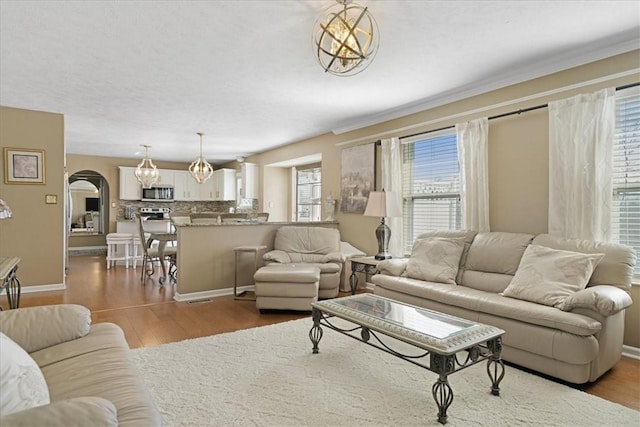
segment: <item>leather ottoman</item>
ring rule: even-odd
[[[256,305],[259,310],[267,309],[311,311],[311,303],[317,301],[320,276],[320,268],[301,264],[271,264],[261,268],[254,274]]]

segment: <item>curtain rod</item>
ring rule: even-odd
[[[539,105],[527,108],[515,110],[510,112],[488,117],[488,120],[491,120],[524,113],[548,107],[548,103]],[[409,138],[417,136],[455,128],[455,125],[451,125],[431,130],[417,133],[409,135],[403,136],[400,138]],[[619,86],[614,89],[617,91],[627,89],[633,87],[640,86],[640,82],[635,82],[627,85]],[[376,141],[376,145],[380,145],[381,140]]]

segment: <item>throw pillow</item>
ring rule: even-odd
[[[404,275],[411,278],[428,281],[451,284],[456,284],[455,279],[458,271],[460,259],[463,252],[465,243],[463,239],[457,239],[437,237],[431,237],[416,240],[413,246],[411,255],[406,268]]]
[[[0,417],[16,412],[50,403],[49,391],[42,372],[37,364],[25,350],[4,334],[0,332]]]
[[[566,300],[576,292],[585,288],[596,266],[605,254],[588,254],[563,250],[559,250],[537,245],[529,245],[525,251],[515,275],[501,295],[564,309]]]

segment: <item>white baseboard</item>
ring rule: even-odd
[[[29,293],[42,292],[62,290],[66,290],[66,285],[63,283],[59,284],[53,284],[43,285],[27,286],[21,287],[21,293]]]
[[[640,348],[626,345],[623,345],[623,350],[622,355],[631,358],[635,359],[640,360]]]
[[[174,300],[178,302],[184,302],[218,297],[223,296],[233,295],[233,288],[225,288],[213,290],[205,291],[182,294],[176,292],[174,296]],[[246,286],[237,286],[237,292],[240,293],[244,291],[254,291],[254,285],[248,285]]]

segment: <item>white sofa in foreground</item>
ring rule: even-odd
[[[410,258],[386,260],[378,264],[379,274],[374,275],[375,294],[498,327],[506,331],[503,340],[503,359],[563,380],[578,384],[596,380],[618,362],[622,352],[624,327],[624,309],[632,304],[629,292],[636,257],[633,249],[623,245],[560,238],[545,234],[535,236],[523,233],[452,231],[427,233],[417,238]]]
[[[78,305],[65,304],[0,311],[0,378],[3,382],[0,386],[0,426],[153,426],[162,425],[162,419],[138,372],[122,330],[117,325],[110,323],[91,324],[91,315],[89,309]]]

